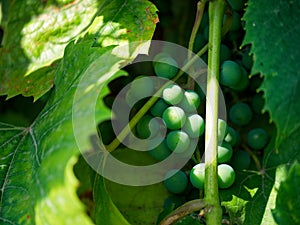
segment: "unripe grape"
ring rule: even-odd
[[[170,56],[169,56],[166,54],[162,55],[157,55],[154,59],[155,62],[153,63],[154,69],[155,72],[157,76],[162,77],[168,79],[172,79],[177,73],[178,69],[178,65],[176,61]]]
[[[162,97],[166,103],[173,105],[175,105],[179,103],[182,100],[183,96],[183,91],[181,87],[175,84],[170,84],[163,90]]]
[[[162,141],[164,142],[161,142],[158,146],[153,149],[149,151],[148,150],[149,155],[150,155],[155,159],[159,161],[161,161],[167,158],[171,153],[171,152],[167,145],[166,141]]]
[[[182,128],[186,121],[186,116],[184,111],[179,107],[175,106],[169,106],[163,113],[163,114],[162,118],[166,125],[168,129],[177,129]]]
[[[179,170],[170,170],[165,176],[164,184],[167,190],[172,193],[177,194],[184,192],[187,187],[188,183],[188,179],[186,175],[183,171]],[[175,174],[173,175],[170,174]]]
[[[218,146],[217,150],[218,152],[217,159],[219,164],[220,163],[224,163],[229,162],[232,156],[233,152],[232,147],[229,143],[223,142],[222,145]]]
[[[232,159],[231,158],[231,163],[236,170],[240,170],[248,169],[250,167],[251,159],[249,153],[245,152],[246,151],[239,150],[234,153]]]
[[[205,177],[205,165],[204,163],[200,163],[196,165],[195,165],[190,172],[190,180],[192,184],[195,188],[202,189],[204,189]]]
[[[235,62],[228,60],[226,61],[224,61],[221,66],[220,79],[220,83],[225,86],[231,87],[232,86],[236,86],[239,82],[242,76],[242,72],[240,66]]]
[[[182,102],[179,102],[178,106],[182,108],[185,112],[193,112],[197,111],[198,106],[199,108],[200,102],[200,98],[198,94],[194,91],[192,90],[188,90],[184,92],[183,97],[181,101]]]
[[[144,115],[137,124],[136,126],[136,130],[139,137],[143,139],[150,138],[154,136],[158,133],[160,126],[158,120],[149,115]]]
[[[218,133],[217,131],[218,137],[218,143],[222,143],[227,133],[227,125],[226,121],[222,120],[223,119],[218,119]]]
[[[168,146],[170,150],[176,153],[182,153],[186,151],[189,148],[190,144],[190,140],[188,134],[183,131],[179,130],[174,130],[176,131],[171,131],[167,136],[167,146]]]
[[[242,126],[246,125],[251,121],[253,114],[250,108],[246,103],[238,102],[231,107],[229,111],[229,117],[230,119],[235,125]]]
[[[227,134],[228,135],[226,135],[224,140],[228,143],[232,145],[230,146],[235,146],[237,144],[238,140],[238,135],[237,131],[232,128],[233,127],[228,127]]]
[[[147,97],[152,95],[154,91],[154,85],[152,79],[146,76],[139,76],[132,82],[130,87],[130,91],[135,98],[139,100],[140,98],[141,100],[141,96]]]
[[[226,164],[221,164],[217,166],[218,181],[218,185],[220,189],[225,189],[231,187],[235,180],[235,173],[232,167]]]
[[[220,49],[220,63],[222,63],[227,60],[229,60],[231,56],[231,52],[230,49],[226,46],[227,45],[221,44]]]
[[[163,113],[169,106],[163,99],[160,99],[151,107],[150,112],[154,117],[162,117]]]
[[[201,136],[204,132],[205,126],[203,118],[199,115],[197,114],[193,114],[188,116],[187,117],[186,121],[182,129],[188,134],[190,138],[197,138]]]
[[[256,150],[260,150],[264,147],[265,147],[268,142],[268,135],[266,131],[264,129],[260,128],[257,128],[250,130],[247,135],[247,143],[252,149]]]

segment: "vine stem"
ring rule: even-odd
[[[206,217],[206,225],[220,225],[222,222],[222,211],[219,200],[217,172],[217,142],[218,144],[217,136],[218,106],[219,86],[218,81],[219,77],[220,57],[220,48],[222,33],[222,26],[225,7],[225,0],[211,0],[209,3],[209,35],[208,58],[208,70],[207,85],[206,120],[205,143],[205,150],[206,148],[205,157],[205,201],[208,206]]]

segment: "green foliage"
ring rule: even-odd
[[[277,224],[281,225],[282,224],[300,224],[299,208],[300,204],[299,194],[299,190],[300,180],[299,181],[300,173],[300,164],[297,162],[295,162],[288,171],[286,179],[281,182],[278,191],[276,201],[276,206],[274,210],[272,210],[273,215]]]
[[[32,124],[27,128],[16,127],[1,123],[0,134],[1,183],[0,216],[1,224],[92,224],[91,219],[86,215],[85,210],[76,193],[78,182],[75,178],[72,167],[76,163],[79,152],[74,135],[72,124],[72,109],[76,86],[89,66],[104,54],[108,56],[105,61],[98,62],[94,72],[99,78],[108,71],[116,63],[127,59],[127,63],[137,55],[133,52],[137,46],[134,46],[127,58],[120,58],[110,53],[114,47],[109,47],[126,40],[135,41],[151,39],[154,30],[156,18],[155,7],[146,1],[138,0],[130,0],[126,6],[123,1],[100,1],[94,4],[84,3],[78,2],[78,8],[71,5],[63,9],[81,10],[81,4],[86,4],[87,14],[92,13],[92,20],[85,19],[85,35],[69,43],[69,39],[74,39],[74,32],[71,25],[69,31],[63,29],[62,33],[67,34],[63,40],[59,34],[54,42],[65,42],[66,48],[54,49],[43,43],[43,38],[40,44],[43,48],[34,48],[38,51],[42,49],[54,51],[56,55],[50,55],[47,62],[32,63],[31,59],[24,64],[24,56],[20,52],[20,43],[16,43],[16,51],[8,54],[1,54],[1,68],[5,68],[5,75],[0,78],[7,81],[1,81],[1,93],[6,94],[10,97],[23,92],[17,89],[19,82],[23,83],[23,78],[18,79],[25,74],[25,68],[30,68],[29,71],[37,69],[58,58],[64,56],[54,68],[55,79],[55,87],[49,98],[46,106]],[[2,5],[5,12],[2,19],[5,24],[4,45],[13,45],[15,35],[20,42],[19,36],[25,24],[31,25],[54,15],[62,16],[50,10],[45,15],[42,7],[32,11],[38,15],[30,15],[31,11],[25,10],[25,4],[41,5],[30,1],[23,1],[12,4],[12,8],[6,4]],[[106,193],[101,179],[95,178],[95,184],[98,188],[94,193],[94,198],[97,202],[95,221],[106,221],[106,224],[124,224],[124,219],[114,206]],[[104,87],[99,97],[100,100],[108,92],[107,83],[113,78],[125,73],[115,73],[93,86],[93,89]],[[97,121],[109,118],[110,112],[103,104],[103,102],[99,102],[100,107],[97,112]],[[51,81],[46,89],[35,83],[31,94],[38,98],[53,85]],[[87,105],[91,104],[90,93],[85,93],[83,107],[78,111],[84,118]],[[58,33],[54,25],[48,25],[49,34],[44,30],[34,33],[45,37]],[[64,29],[68,28],[65,23],[72,20],[87,15],[78,12],[73,15],[67,15],[63,23]],[[90,145],[88,137],[95,131],[82,132],[86,142]],[[28,35],[26,41],[31,44],[37,36]],[[7,60],[11,58],[10,54],[16,54],[15,60],[9,65]],[[36,53],[36,57],[41,57],[46,53],[41,51]],[[17,27],[12,35],[13,29],[12,21]],[[54,6],[47,6],[47,10],[55,8]],[[114,28],[104,35],[108,28]],[[12,13],[7,17],[7,10]],[[112,43],[110,37],[115,37]],[[20,70],[14,66],[21,66]],[[33,52],[28,56],[33,57]],[[50,76],[53,82],[54,76]],[[80,27],[78,23],[75,27]],[[125,32],[130,29],[130,33]]]

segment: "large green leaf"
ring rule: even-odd
[[[300,179],[300,164],[296,161],[291,167],[288,172],[286,179],[282,181],[278,190],[278,195],[276,201],[276,208],[272,211],[275,219],[277,223],[281,225],[288,224],[299,224],[300,222],[299,210],[300,204],[299,191]]]
[[[221,192],[222,198],[233,223],[240,224],[249,224],[253,225],[258,224],[275,224],[271,210],[275,205],[277,194],[278,183],[285,179],[286,173],[282,172],[281,167],[300,159],[299,137],[300,135],[300,123],[298,117],[300,110],[300,104],[298,100],[300,93],[299,77],[300,75],[300,66],[297,61],[300,56],[300,52],[296,50],[300,43],[300,27],[298,22],[300,19],[299,8],[300,10],[300,1],[268,0],[249,0],[244,17],[246,33],[244,44],[251,44],[251,53],[253,54],[254,64],[251,73],[254,74],[260,73],[264,79],[260,90],[264,92],[265,104],[264,108],[270,115],[271,119],[276,126],[276,137],[264,152],[263,164],[261,170],[256,173],[252,172],[238,173],[236,185],[231,189]]]
[[[1,2],[3,14],[1,23],[4,33],[0,55],[0,95],[8,95],[8,98],[21,94],[25,96],[33,96],[37,99],[50,89],[53,85],[54,75],[56,68],[59,59],[63,56],[64,49],[71,40],[76,40],[86,34],[94,33],[94,35],[84,37],[95,41],[94,46],[99,45],[108,45],[117,44],[123,41],[125,36],[125,40],[135,41],[144,39],[144,35],[152,32],[153,26],[157,21],[154,10],[152,10],[149,4],[141,5],[139,1],[122,1],[116,0],[112,1],[104,0],[56,1],[49,1],[30,0],[26,1],[5,1]],[[132,23],[133,18],[136,24]]]
[[[99,7],[97,0],[79,1],[61,1],[61,4],[55,1],[40,1],[36,0],[24,1],[5,1],[1,2],[3,14],[1,23],[4,33],[0,58],[0,66],[1,74],[0,81],[1,85],[0,90],[0,95],[8,95],[9,98],[19,94],[26,96],[33,96],[37,99],[50,89],[53,85],[54,75],[57,63],[55,61],[63,56],[64,49],[71,39],[73,40],[83,33],[92,22]]]
[[[109,46],[131,41],[151,39],[155,26],[156,17],[155,8],[149,1],[137,0],[119,1],[103,1],[93,22],[84,37],[68,44],[65,50],[64,55],[55,72],[55,87],[46,106],[30,127],[26,128],[20,128],[2,124],[0,130],[0,163],[1,167],[0,180],[1,189],[0,208],[0,218],[1,224],[92,224],[92,220],[86,216],[85,211],[76,194],[78,183],[73,174],[73,166],[77,160],[79,153],[73,129],[74,113],[72,119],[72,106],[76,103],[74,97],[79,83],[86,73],[93,70],[98,82],[95,82],[88,92],[82,94],[80,103],[84,107],[77,109],[75,117],[83,114],[83,118],[78,117],[81,123],[85,123],[84,116],[87,108],[94,103],[89,97],[90,92],[103,88],[99,96],[99,100],[108,92],[106,85],[110,80],[123,73],[108,73],[113,66],[132,61],[138,52],[133,50],[138,46],[133,46],[127,54],[117,55],[114,51],[117,47]],[[97,111],[96,122],[110,116],[110,112],[99,102]],[[96,193],[96,197],[105,196],[107,200],[103,202],[102,207],[114,207],[104,189]],[[110,211],[108,210],[99,215],[106,224],[112,224]],[[91,146],[88,138],[92,134],[92,130],[82,134],[81,137]],[[113,221],[125,221],[119,213]],[[105,206],[105,202],[110,204]],[[126,15],[126,19],[122,18]]]

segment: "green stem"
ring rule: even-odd
[[[195,38],[200,26],[201,21],[203,16],[204,11],[207,0],[202,0],[197,3],[197,9],[196,16],[193,28],[191,34],[189,42],[189,47],[188,47],[191,52],[188,53],[188,61],[191,57],[194,45]]]
[[[222,211],[219,200],[217,172],[217,134],[218,106],[219,86],[218,82],[220,62],[220,48],[222,33],[222,25],[225,6],[225,0],[211,0],[209,3],[209,36],[208,59],[208,73],[206,113],[206,121],[205,144],[205,194],[205,200],[208,206],[208,210],[206,216],[206,225],[220,225],[222,222]]]

